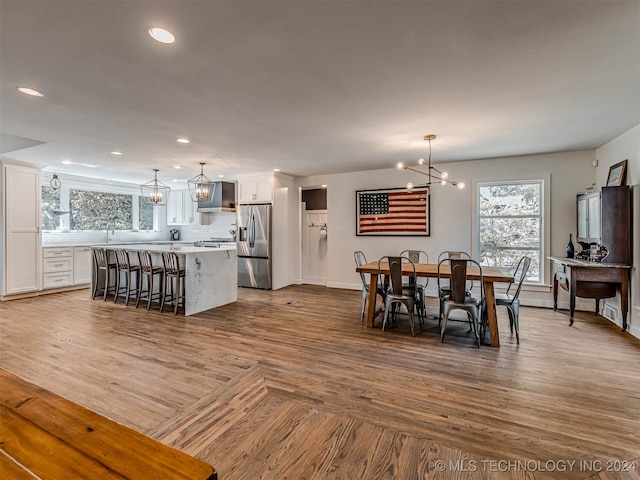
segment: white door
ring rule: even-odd
[[[41,236],[40,230],[41,220],[41,198],[40,171],[32,168],[13,165],[5,165],[4,185],[6,207],[6,237],[5,258],[6,262],[5,279],[5,295],[36,291],[40,290],[42,275]]]
[[[327,261],[328,241],[327,210],[306,210],[305,213],[306,226],[303,230],[303,244],[304,248],[303,259],[303,283],[326,285],[328,276]]]

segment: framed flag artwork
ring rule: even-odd
[[[356,235],[361,236],[430,236],[430,192],[429,187],[417,187],[410,190],[403,188],[368,190],[356,191]]]

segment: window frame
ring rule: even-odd
[[[548,212],[550,212],[550,174],[542,176],[538,175],[534,177],[514,177],[506,178],[474,179],[473,184],[473,192],[474,190],[472,205],[473,216],[472,241],[475,257],[480,258],[481,249],[479,232],[480,228],[480,188],[490,186],[513,185],[539,183],[541,191],[540,208],[539,216],[534,216],[540,218],[540,244],[537,250],[539,256],[539,279],[537,282],[525,281],[525,285],[536,286],[549,286],[549,270],[546,265],[546,254],[549,250],[550,240],[550,220]],[[491,217],[494,218],[514,218],[517,216],[506,216],[504,217]],[[514,247],[513,250],[519,249],[524,250],[527,248],[518,248]],[[523,216],[529,218],[535,217],[530,215]]]
[[[63,208],[70,212],[70,190],[76,190],[119,195],[132,195],[132,228],[125,230],[117,230],[124,232],[136,232],[140,231],[153,232],[160,231],[159,224],[159,216],[156,208],[154,208],[153,217],[153,228],[150,230],[139,230],[139,200],[142,195],[140,191],[134,187],[129,187],[99,184],[91,185],[80,184],[79,182],[67,179],[63,179],[63,184],[60,188],[60,203]],[[45,230],[48,232],[70,231],[70,220],[68,215],[62,215],[59,219],[60,223],[58,229],[54,230]],[[48,186],[49,178],[42,178],[42,186]],[[73,230],[77,232],[95,231],[97,230]]]

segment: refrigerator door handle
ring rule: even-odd
[[[249,234],[249,245],[252,249],[253,248],[255,243],[255,219],[252,211],[250,216],[249,223],[249,229],[250,227]]]

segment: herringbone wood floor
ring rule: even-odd
[[[52,391],[212,464],[222,479],[296,479],[559,478],[639,479],[638,472],[603,472],[609,460],[640,461],[640,342],[593,313],[578,313],[574,327],[569,327],[567,313],[523,307],[520,346],[509,333],[505,311],[499,311],[502,348],[475,348],[464,323],[452,326],[445,343],[440,343],[436,321],[430,320],[414,339],[404,320],[386,332],[364,328],[360,321],[360,292],[312,286],[292,286],[274,292],[239,288],[239,302],[187,318],[91,299],[85,290],[0,303],[0,366]],[[610,463],[611,470],[619,470],[621,464]]]

